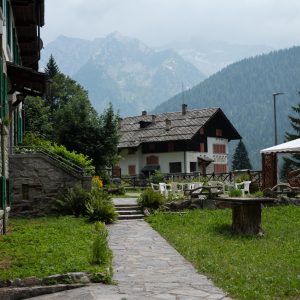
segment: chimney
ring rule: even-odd
[[[186,115],[187,109],[187,104],[182,104],[182,115]]]
[[[152,123],[155,124],[156,122],[156,115],[152,115]]]
[[[142,112],[142,116],[147,116],[147,111],[145,110],[143,111]]]
[[[166,131],[169,131],[171,126],[171,120],[167,119],[165,119],[166,129]]]

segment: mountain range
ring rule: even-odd
[[[109,101],[113,104],[114,108],[119,110],[122,116],[138,114],[143,110],[149,110],[154,108],[162,102],[182,90],[182,85],[186,88],[191,87],[203,80],[205,77],[197,68],[190,63],[186,61],[178,54],[174,51],[170,50],[164,50],[158,51],[151,48],[136,39],[125,37],[116,32],[104,38],[99,38],[92,41],[61,36],[46,46],[42,53],[42,57],[41,64],[45,66],[51,54],[53,55],[61,71],[76,80],[89,92],[89,96],[92,103],[96,110],[101,111],[108,106]]]
[[[201,38],[194,37],[184,41],[174,42],[166,45],[165,48],[174,50],[182,56],[187,61],[191,63],[195,66],[208,77],[227,66],[242,59],[265,53],[268,53],[274,50],[272,47],[264,45],[250,45],[231,43],[224,41],[209,40]]]
[[[229,119],[240,133],[248,150],[250,159],[254,168],[261,169],[259,151],[264,148],[274,145],[274,137],[273,92],[284,92],[285,94],[276,96],[278,143],[283,142],[285,132],[291,130],[288,115],[292,114],[291,105],[297,105],[300,101],[297,91],[300,91],[300,46],[287,49],[281,50],[245,59],[232,64],[206,79],[194,87],[176,95],[160,105],[154,110],[155,112],[178,111],[182,102],[183,97],[189,109],[212,107],[220,107],[225,113]],[[230,153],[233,154],[236,143],[230,142]]]

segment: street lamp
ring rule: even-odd
[[[285,94],[281,92],[275,92],[277,93],[273,93],[273,98],[274,114],[274,127],[275,131],[274,129],[275,133],[275,145],[277,145],[277,130],[276,115],[276,96]]]

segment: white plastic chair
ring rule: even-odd
[[[168,192],[166,183],[159,183],[159,189],[160,193],[166,197],[168,196]]]
[[[151,188],[155,191],[159,191],[159,185],[157,184],[151,183]]]
[[[236,185],[234,186],[242,191],[242,195],[244,198],[246,191],[249,195],[250,193],[250,187],[251,181],[245,181],[243,182],[234,184]]]

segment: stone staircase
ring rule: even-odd
[[[118,219],[119,220],[125,220],[142,219],[145,217],[137,204],[115,204],[115,207],[118,214],[119,214]]]

